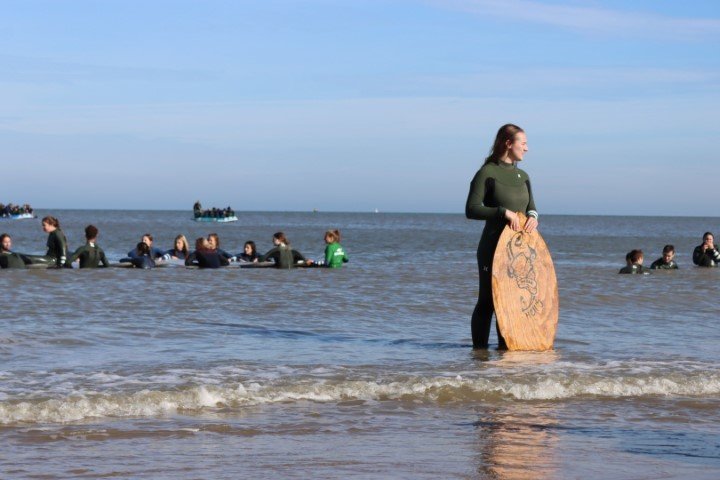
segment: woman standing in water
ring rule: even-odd
[[[516,166],[521,161],[528,150],[526,135],[520,127],[512,124],[506,124],[499,129],[489,156],[472,180],[465,210],[467,219],[485,220],[485,225],[477,250],[477,259],[479,271],[479,298],[472,315],[471,328],[474,348],[487,348],[492,317],[494,310],[492,290],[492,264],[498,240],[505,226],[509,225],[514,231],[524,230],[528,232],[534,231],[538,225],[538,213],[536,212],[528,174]],[[504,340],[496,323],[498,338],[498,348],[506,348]],[[520,225],[520,220],[516,212],[522,212],[528,216],[525,225]]]

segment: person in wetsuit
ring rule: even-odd
[[[517,163],[521,161],[528,150],[525,132],[517,125],[507,124],[499,129],[489,156],[472,180],[466,204],[465,212],[467,219],[484,220],[485,224],[477,250],[477,260],[479,272],[479,294],[477,303],[472,314],[471,329],[474,348],[487,348],[494,307],[492,292],[492,264],[498,240],[505,226],[509,225],[514,231],[524,230],[530,233],[538,227],[538,214],[535,208],[529,177],[527,173],[517,167]],[[506,348],[505,342],[496,323],[499,348]],[[527,222],[522,226],[516,211],[527,214]]]
[[[349,259],[343,248],[340,244],[340,231],[336,229],[326,231],[324,237],[326,244],[324,259],[324,266],[330,268],[341,268],[343,264],[348,262]]]
[[[146,233],[141,237],[141,242],[146,244],[149,248],[150,255],[153,260],[164,257],[165,253],[162,249],[153,246],[154,241],[153,237],[150,233]],[[136,248],[128,252],[127,256],[132,259],[143,255],[136,246]]]
[[[176,259],[185,260],[189,255],[189,246],[187,240],[185,236],[180,234],[175,237],[174,244],[174,248],[166,251],[163,257],[168,257],[172,259]]]
[[[246,241],[244,245],[243,252],[236,256],[240,261],[245,262],[249,262],[253,263],[258,261],[259,255],[258,257],[256,245],[254,241]]]
[[[224,250],[220,248],[220,241],[218,233],[210,233],[207,238],[208,243],[211,250],[215,250],[220,256],[230,261],[235,261],[235,257]]]
[[[67,258],[67,241],[65,235],[61,229],[59,221],[55,217],[47,216],[42,219],[42,228],[48,234],[47,245],[48,250],[44,258],[47,262],[53,265],[57,268],[61,268],[65,266]]]
[[[202,269],[209,268],[214,269],[229,265],[229,260],[218,252],[205,237],[199,237],[196,241],[196,250],[189,255],[185,262],[185,266],[197,266]]]
[[[88,268],[109,267],[109,263],[103,250],[97,243],[98,229],[92,225],[88,225],[85,229],[86,244],[78,248],[67,260],[66,265],[72,269],[72,263],[79,259],[79,268],[83,269]]]
[[[675,250],[673,245],[667,244],[663,249],[662,253],[662,257],[659,258],[651,264],[650,269],[653,270],[661,269],[662,270],[671,270],[678,269],[678,265],[674,260]]]
[[[29,257],[25,255],[13,252],[12,251],[12,240],[9,234],[3,233],[0,237],[0,269],[24,269],[28,264],[32,263]]]
[[[136,248],[131,251],[135,255],[120,259],[119,263],[131,263],[134,268],[147,269],[153,269],[156,265],[151,252],[151,247],[146,242],[142,241],[136,245]]]
[[[714,243],[714,235],[710,232],[706,232],[703,236],[703,243],[695,248],[693,252],[693,260],[694,264],[703,267],[716,267],[720,262],[720,253]]]
[[[306,258],[299,252],[291,248],[289,241],[283,232],[276,232],[273,236],[273,240],[274,248],[273,248],[260,257],[260,261],[266,261],[270,260],[274,261],[276,268],[288,269],[294,267],[297,262],[307,262]]]
[[[644,258],[643,250],[635,249],[626,254],[626,261],[627,265],[619,270],[618,274],[649,274],[646,268],[642,265]]]

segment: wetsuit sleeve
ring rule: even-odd
[[[229,258],[219,254],[218,256],[219,262],[221,266],[229,266],[230,263]]]
[[[693,252],[693,262],[694,264],[699,266],[701,265],[704,254],[701,249],[701,246],[696,246]]]
[[[528,205],[526,211],[526,215],[535,217],[537,220],[538,216],[539,216],[535,206],[530,180],[528,179],[526,183],[529,199]]]
[[[277,259],[274,257],[278,254],[279,250],[277,246],[266,253],[267,254],[261,255],[259,257],[259,261],[262,262],[272,259],[276,261],[277,263]]]
[[[184,265],[189,266],[197,265],[197,263],[196,252],[193,252],[189,254],[185,260]]]
[[[69,267],[78,259],[85,249],[85,246],[80,246],[82,247],[77,248],[73,254],[68,258],[65,264]]]
[[[108,261],[106,256],[104,250],[103,250],[99,248],[99,255],[100,263],[101,263],[103,267],[109,267],[110,265],[109,261]]]
[[[475,175],[471,183],[465,209],[466,218],[478,220],[503,219],[507,210],[503,207],[493,207],[485,205],[485,197],[489,189],[494,187],[494,179],[486,174],[487,170],[483,168]]]
[[[293,249],[292,251],[293,261],[295,263],[299,262],[300,261],[306,261],[306,258],[298,251]]]

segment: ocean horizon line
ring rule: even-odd
[[[237,214],[277,213],[320,214],[375,214],[398,215],[453,215],[464,216],[464,212],[430,211],[386,211],[377,209],[373,210],[323,210],[319,209],[303,210],[281,210],[277,209],[265,210],[244,210],[232,209]],[[605,214],[559,213],[553,212],[551,213],[541,213],[541,216],[566,217],[608,217],[629,218],[640,217],[663,218],[720,218],[716,216],[698,215],[679,215],[641,214],[619,214],[609,213]],[[120,212],[124,211],[139,212],[185,212],[192,214],[192,209],[156,208],[69,208],[65,207],[57,208],[33,207],[35,214],[39,211],[47,212],[56,211],[97,211]]]

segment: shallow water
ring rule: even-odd
[[[100,228],[99,243],[113,261],[120,258],[148,231],[167,249],[178,232],[191,239],[216,230],[226,251],[237,252],[249,238],[268,250],[273,232],[285,230],[295,247],[308,257],[321,257],[324,229],[340,227],[351,262],[339,270],[310,269],[289,271],[236,269],[205,271],[173,267],[144,271],[128,269],[0,271],[3,292],[0,343],[0,475],[4,478],[94,478],[98,477],[195,478],[592,478],[717,478],[720,467],[720,375],[718,368],[717,284],[720,270],[691,267],[691,251],[706,230],[717,229],[718,219],[688,218],[543,216],[540,227],[554,258],[560,290],[560,323],[554,351],[545,354],[471,350],[469,320],[477,293],[475,250],[482,226],[459,215],[405,214],[243,213],[237,223],[222,225],[195,224],[186,212],[55,211],[59,217],[72,248],[81,245],[83,226],[92,222]],[[616,275],[628,249],[643,248],[648,265],[668,242],[675,244],[681,270],[644,276]],[[37,220],[0,223],[0,229],[11,234],[16,252],[43,253],[45,237]]]

